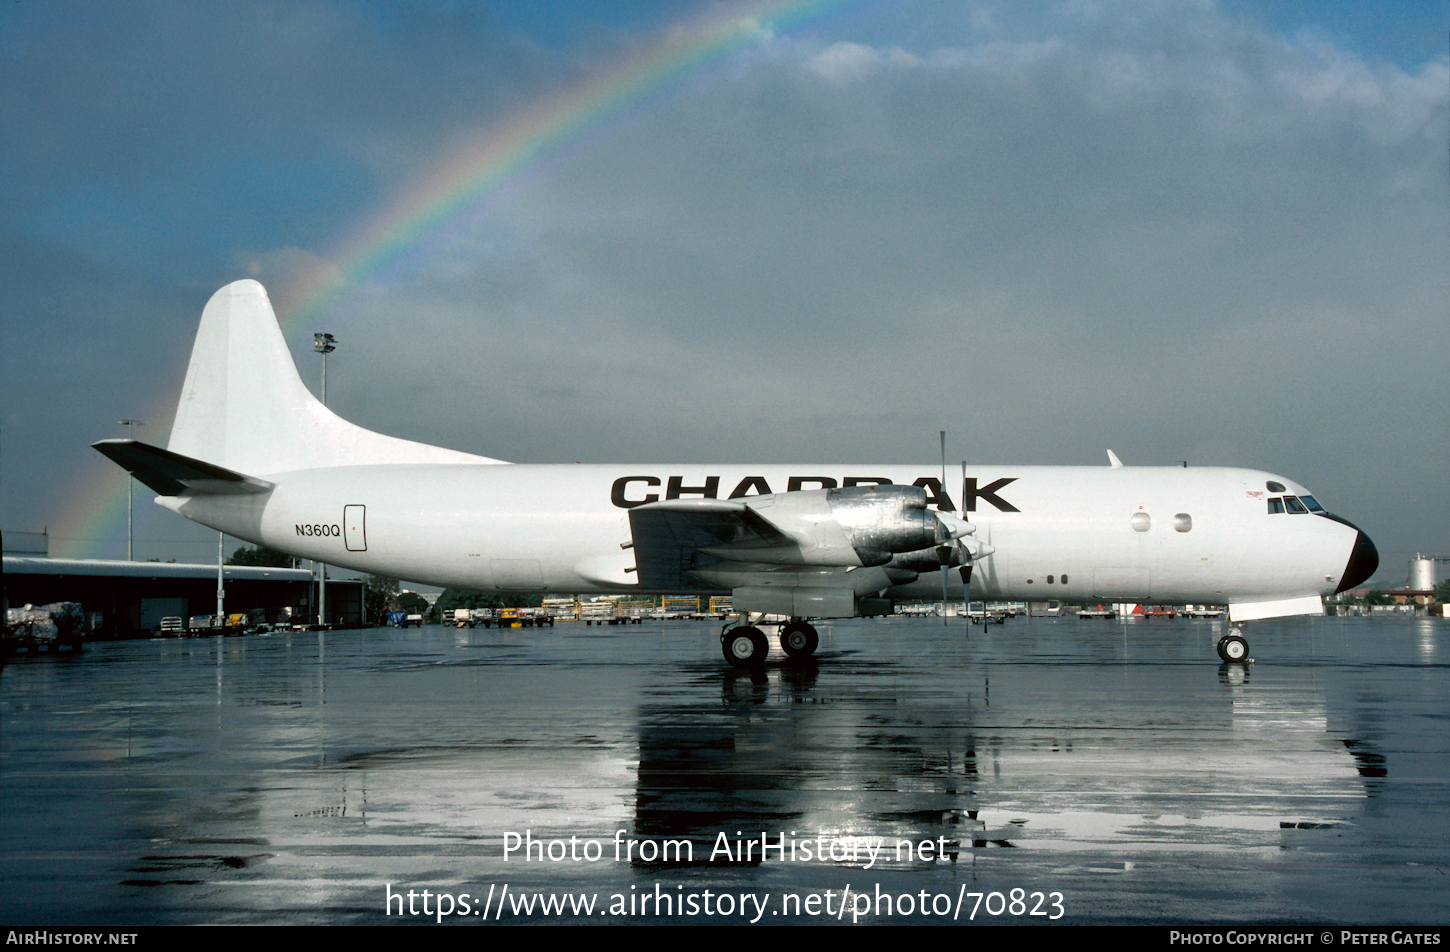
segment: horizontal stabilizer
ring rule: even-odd
[[[275,484],[128,438],[96,442],[93,447],[126,470],[146,486],[162,496],[265,493],[271,490]]]

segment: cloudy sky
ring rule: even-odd
[[[124,434],[116,419],[143,419],[136,437],[164,445],[199,312],[213,290],[243,276],[267,284],[308,383],[320,377],[311,334],[331,331],[342,343],[329,360],[329,404],[372,429],[518,462],[935,461],[941,428],[952,460],[1105,465],[1109,446],[1128,464],[1250,465],[1296,478],[1377,540],[1386,581],[1399,582],[1414,551],[1450,553],[1445,372],[1450,345],[1449,3],[1244,0],[785,2],[334,2],[330,0],[74,4],[23,0],[0,7],[0,324],[4,334],[0,444],[0,529],[50,532],[53,555],[124,556],[126,478],[88,444]],[[136,557],[214,559],[216,536],[154,506],[137,491]]]

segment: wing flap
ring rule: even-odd
[[[721,563],[721,556],[702,550],[742,544],[764,546],[784,541],[769,523],[752,516],[742,501],[701,499],[697,500],[678,500],[636,507],[628,511],[639,583],[645,589],[687,592],[721,590],[718,585],[708,583],[691,573]]]

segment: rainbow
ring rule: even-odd
[[[485,128],[400,194],[381,212],[353,232],[328,259],[338,264],[319,266],[286,291],[284,324],[303,323],[329,311],[350,291],[391,266],[406,260],[425,260],[432,239],[442,239],[460,224],[481,219],[494,207],[587,152],[624,127],[702,79],[715,66],[773,36],[851,4],[846,0],[738,0],[693,20],[673,25],[648,45],[502,123]]]
[[[311,323],[338,306],[348,293],[387,270],[427,259],[427,253],[456,228],[485,216],[490,210],[610,138],[611,134],[710,77],[713,68],[777,35],[822,21],[827,15],[868,4],[862,0],[741,0],[711,7],[707,14],[663,30],[654,42],[500,124],[488,126],[354,230],[326,258],[275,297],[284,331]],[[99,460],[93,474],[87,474],[59,507],[51,528],[53,555],[65,557],[123,557],[126,508],[125,482],[111,465]],[[150,442],[164,443],[165,427],[154,421],[170,420],[170,394],[144,417],[152,425],[136,435]],[[146,489],[138,487],[136,509],[150,505]]]

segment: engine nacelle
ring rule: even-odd
[[[909,552],[899,553],[892,557],[888,565],[890,570],[899,570],[919,574],[938,570],[943,563],[939,546]],[[948,559],[947,565],[954,564]]]
[[[952,537],[951,532],[927,506],[927,494],[923,487],[889,485],[885,486],[862,486],[828,490],[826,496],[831,512],[864,565],[895,564],[892,557],[899,553],[909,553],[949,543]],[[932,559],[931,567],[936,568],[937,560]]]

